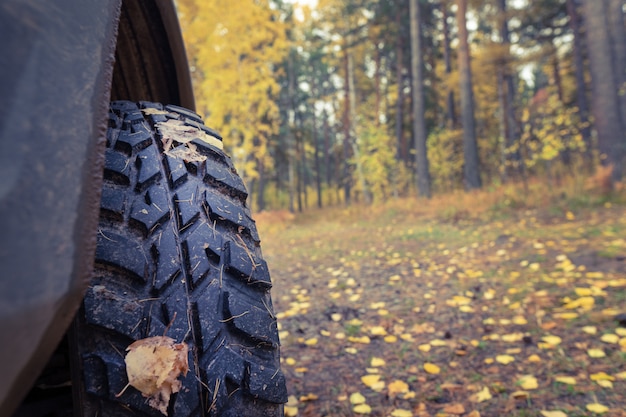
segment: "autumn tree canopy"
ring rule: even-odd
[[[626,154],[624,119],[624,68],[623,13],[615,1],[550,0],[541,2],[493,0],[483,2],[442,0],[322,0],[307,2],[272,0],[246,0],[218,1],[182,0],[177,2],[193,73],[199,113],[204,114],[208,124],[218,130],[253,196],[250,203],[260,209],[270,207],[304,211],[305,207],[380,201],[395,196],[436,193],[543,176],[550,181],[568,173],[590,173],[599,163],[611,167],[613,181],[620,181]],[[461,16],[458,7],[467,8]]]

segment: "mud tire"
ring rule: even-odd
[[[259,236],[246,204],[247,192],[229,157],[222,152],[220,135],[204,125],[200,116],[186,109],[154,103],[118,101],[111,103],[99,228],[94,273],[73,333],[78,352],[81,386],[79,402],[83,405],[83,415],[114,416],[163,416],[158,410],[153,409],[139,391],[131,387],[124,391],[127,381],[124,359],[125,350],[134,340],[163,335],[168,325],[167,336],[189,345],[189,372],[182,380],[182,389],[169,401],[168,416],[280,416],[287,397],[285,382],[279,363],[279,338],[270,295],[271,282],[266,262],[262,258]]]

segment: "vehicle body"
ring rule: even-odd
[[[109,102],[118,98],[156,101],[195,108],[186,56],[173,2],[166,0],[45,0],[3,0],[0,4],[0,151],[0,264],[2,268],[0,283],[0,371],[0,416],[10,416],[28,391],[66,331],[82,300],[93,264],[102,178],[103,154]]]

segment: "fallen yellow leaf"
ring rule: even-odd
[[[393,335],[386,335],[383,340],[387,343],[393,343],[397,342],[398,339],[397,336]]]
[[[425,363],[424,366],[423,365],[425,371],[430,374],[439,374],[440,372],[440,367],[434,364],[430,363]]]
[[[294,406],[285,406],[284,409],[284,413],[285,417],[296,417],[298,414],[298,408]]]
[[[319,399],[319,398],[316,394],[310,393],[309,394],[301,396],[299,399],[300,402],[314,401]]]
[[[587,410],[598,414],[602,414],[608,411],[610,409],[609,408],[601,404],[597,403],[590,403],[592,404],[587,404],[586,407]]]
[[[501,336],[502,341],[511,343],[520,341],[523,339],[524,335],[523,333],[519,332],[515,333],[502,335],[502,338]]]
[[[413,417],[413,413],[411,411],[404,409],[396,409],[391,412],[391,417]]]
[[[304,343],[308,346],[313,346],[317,344],[318,343],[318,339],[316,338],[309,338],[311,339],[307,339]]]
[[[553,315],[556,319],[557,318],[565,320],[572,320],[578,317],[579,316],[578,313],[572,312],[564,312],[562,313],[556,313]]]
[[[519,390],[512,393],[511,394],[512,397],[517,399],[528,398],[530,397],[530,393],[526,392],[528,391]]]
[[[542,410],[540,412],[543,417],[569,417],[564,412],[560,411],[550,411]]]
[[[613,384],[611,381],[607,380],[600,380],[596,381],[596,383],[604,388],[613,388]]]
[[[506,365],[514,361],[516,359],[512,356],[508,355],[497,355],[495,359],[496,361],[497,362]]]
[[[370,414],[371,412],[371,407],[367,404],[358,404],[360,405],[356,405],[353,409],[354,412],[358,414]]]
[[[560,344],[562,340],[560,337],[553,335],[548,335],[541,338],[546,343],[553,346],[556,346]]]
[[[593,348],[595,349],[591,349],[587,350],[588,355],[592,358],[602,358],[606,356],[605,352],[601,349]]]
[[[555,381],[562,383],[571,385],[575,385],[576,383],[576,379],[570,376],[556,376],[555,379]]]
[[[431,345],[429,344],[420,344],[422,345],[418,345],[418,349],[421,351],[425,352],[429,352],[431,349]]]
[[[388,384],[388,393],[390,397],[394,397],[398,394],[407,393],[409,390],[408,384],[401,380],[396,380]]]
[[[532,375],[523,375],[518,381],[519,386],[524,389],[527,390],[537,389],[538,387],[538,383],[536,378]]]
[[[527,359],[528,362],[532,362],[534,363],[541,362],[541,358],[538,355],[534,354],[532,355],[530,355]]]
[[[597,333],[597,329],[596,326],[585,326],[582,328],[583,332],[584,332],[591,335],[595,335]]]
[[[148,397],[148,404],[166,415],[171,394],[178,392],[183,385],[178,378],[181,374],[186,375],[188,371],[188,347],[186,343],[177,344],[174,339],[164,336],[157,336],[138,340],[128,346],[125,359],[126,369],[129,385],[140,391],[144,397]]]
[[[369,344],[371,341],[369,337],[368,336],[354,337],[356,336],[351,336],[347,338],[350,342],[362,344]]]
[[[370,334],[372,334],[374,336],[383,336],[387,334],[387,332],[383,326],[375,326],[371,328],[370,329]]]
[[[482,390],[471,396],[469,397],[470,401],[478,403],[486,401],[492,398],[492,396],[490,393],[489,388],[485,386]]]
[[[585,296],[589,296],[593,294],[592,290],[590,288],[580,287],[576,287],[575,290],[576,294],[580,297]]]
[[[569,309],[574,309],[581,308],[585,310],[591,310],[595,303],[595,299],[590,296],[584,296],[574,300],[567,303],[562,307]]]
[[[365,403],[366,401],[365,397],[360,393],[359,392],[355,392],[350,395],[349,400],[351,404],[356,405]]]
[[[380,367],[385,365],[386,363],[384,359],[376,357],[373,357],[371,360],[371,366],[374,367]]]
[[[361,381],[367,386],[369,387],[376,383],[380,380],[380,375],[374,374],[370,374],[361,377]]]
[[[602,341],[606,343],[613,344],[619,343],[618,342],[619,340],[619,336],[615,334],[603,334],[600,339]]]
[[[615,379],[615,377],[607,374],[604,372],[599,372],[590,375],[590,379],[594,381],[606,380],[610,381],[614,381]]]

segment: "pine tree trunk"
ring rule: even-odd
[[[612,165],[612,180],[617,181],[621,180],[624,158],[625,134],[621,118],[620,103],[614,71],[611,39],[608,29],[607,12],[604,1],[587,0],[582,4],[585,16],[586,30],[592,80],[592,110],[594,117],[594,121],[598,136],[598,142],[602,165]]]
[[[328,188],[330,188],[332,183],[332,174],[333,170],[331,170],[330,139],[330,134],[328,121],[328,117],[326,109],[324,107],[323,114],[323,124],[324,146],[324,163],[326,178],[326,183]]]
[[[404,43],[401,31],[398,36],[396,48],[396,76],[398,87],[398,91],[396,105],[396,115],[395,128],[397,148],[396,157],[397,161],[404,161],[406,164],[405,156],[403,152],[404,144],[403,132],[404,106],[404,94],[403,55]],[[399,9],[396,15],[396,24],[400,29],[401,25],[401,15]]]
[[[441,5],[444,43],[443,47],[445,72],[448,77],[452,72],[451,59],[450,36],[448,22],[448,6],[446,1],[442,1]],[[447,125],[449,129],[454,129],[457,124],[455,109],[454,93],[452,88],[448,85],[446,98],[447,110]]]
[[[457,20],[459,39],[459,48],[458,55],[460,79],[460,84],[461,102],[464,144],[464,166],[465,188],[468,190],[479,188],[482,186],[479,171],[479,165],[475,123],[472,81],[466,20],[467,0],[458,0],[457,9]]]
[[[420,32],[421,28],[421,11],[417,0],[409,0],[410,10],[411,50],[412,92],[413,110],[413,131],[415,143],[417,170],[417,186],[419,195],[427,198],[431,197],[429,170],[426,141],[427,137],[425,122],[425,111],[423,81],[423,45]]]
[[[624,27],[623,0],[608,0],[608,6],[609,28],[613,53],[613,57],[614,73],[616,77],[617,89],[620,91],[619,96],[622,125],[626,122],[626,35]]]
[[[499,118],[500,149],[501,155],[501,165],[500,178],[503,183],[508,180],[509,163],[508,158],[507,112],[506,109],[507,105],[503,69],[498,67],[497,72],[497,83],[498,99],[500,107]]]
[[[519,132],[517,119],[515,113],[515,84],[509,62],[503,62],[500,70],[502,78],[502,86],[504,94],[503,106],[501,110],[503,114],[503,121],[505,129],[505,141],[507,153],[506,158],[508,166],[506,170],[508,176],[514,176],[520,173],[520,156],[516,146],[519,141]],[[510,34],[508,26],[507,8],[507,4],[506,0],[498,0],[498,5],[500,16],[500,26],[499,31],[501,43],[507,48],[507,52],[510,52]]]
[[[314,147],[315,180],[316,184],[317,200],[317,204],[318,208],[322,208],[322,184],[321,165],[319,151],[319,143],[317,125],[317,118],[315,106],[313,104],[312,109],[312,132]],[[313,85],[315,88],[315,81],[313,81]]]
[[[584,42],[580,27],[580,19],[575,0],[567,0],[567,10],[569,17],[569,24],[570,28],[573,33],[573,48],[572,48],[575,67],[575,73],[578,111],[581,127],[581,134],[586,147],[584,159],[588,168],[591,166],[592,152],[591,130],[589,124],[589,106],[587,96],[587,89],[585,81],[585,70],[583,56],[583,48]]]
[[[348,51],[348,71],[349,97],[350,133],[350,141],[355,159],[356,163],[356,170],[357,176],[365,204],[371,204],[372,200],[367,183],[364,176],[360,156],[360,152],[358,144],[358,138],[356,132],[357,131],[356,126],[356,96],[354,78],[354,68],[352,56]]]
[[[295,212],[294,201],[296,191],[294,170],[295,144],[294,130],[295,130],[295,107],[294,102],[295,84],[295,80],[293,56],[294,51],[290,51],[287,64],[288,76],[288,123],[287,146],[288,174],[289,207],[289,212],[294,213]]]
[[[343,150],[343,178],[344,198],[344,202],[347,206],[351,204],[351,172],[349,162],[351,156],[350,135],[350,116],[349,81],[349,71],[348,54],[347,49],[344,49],[344,103],[343,126],[344,133]],[[344,48],[348,48],[345,45]]]

